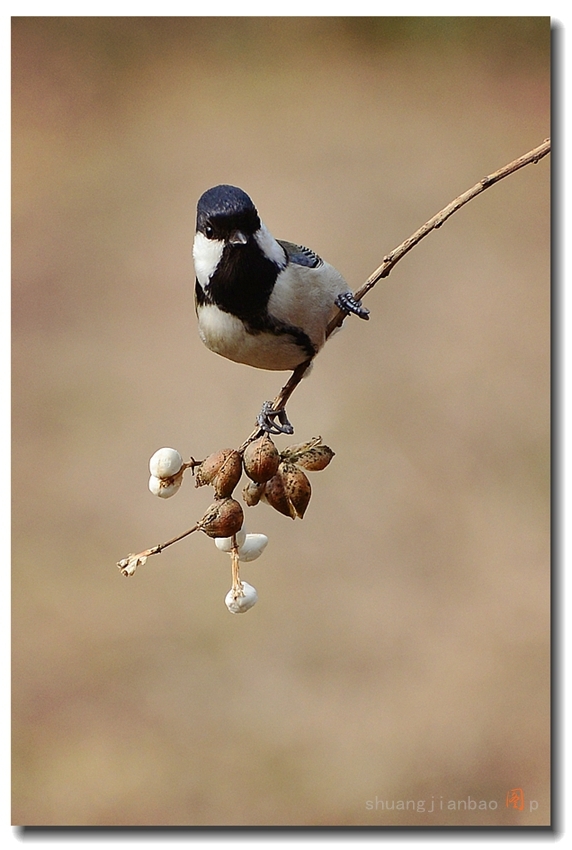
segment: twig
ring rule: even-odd
[[[116,564],[124,576],[132,576],[138,566],[144,565],[148,557],[152,555],[161,553],[167,547],[183,539],[196,531],[201,527],[200,524],[197,524],[190,529],[172,538],[164,543],[156,545],[137,554],[130,554]]]
[[[536,163],[550,152],[551,146],[551,139],[546,139],[541,145],[489,175],[483,178],[471,188],[455,199],[385,257],[382,263],[372,274],[354,296],[360,301],[380,279],[387,277],[398,261],[403,257],[430,232],[441,227],[446,220],[468,202],[494,184],[523,167],[531,163]],[[336,327],[340,326],[346,315],[341,309],[328,325],[327,338]]]
[[[157,554],[169,546],[177,542],[198,530],[200,526],[197,524],[190,529],[165,542],[166,543],[159,544],[146,551],[144,554],[146,555]]]
[[[428,234],[442,226],[447,219],[472,199],[502,179],[531,163],[536,163],[551,151],[551,139],[546,139],[542,144],[484,178],[454,200],[424,224],[406,240],[384,257],[382,264],[372,273],[364,284],[355,294],[356,299],[360,300],[383,278],[387,277],[397,263]],[[273,402],[273,411],[280,410],[284,407],[310,366],[312,361],[308,360],[299,365],[294,371]],[[335,329],[341,326],[348,314],[339,309],[327,326],[326,339],[332,334]],[[252,441],[262,434],[262,429],[256,428],[241,447],[241,451]]]
[[[311,359],[302,363],[297,366],[288,380],[272,403],[273,410],[276,411],[284,408],[291,395],[301,381],[312,362]],[[256,439],[263,434],[263,429],[257,427],[249,436],[240,447],[238,450],[241,454],[248,444]]]

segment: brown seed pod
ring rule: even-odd
[[[303,454],[315,446],[321,444],[321,437],[314,437],[310,440],[299,444],[295,444],[284,448],[281,453],[281,459],[293,463],[297,463],[299,456]]]
[[[234,449],[222,449],[210,455],[197,466],[195,471],[197,487],[212,483],[213,479],[219,471],[226,458]]]
[[[331,461],[335,454],[327,445],[319,445],[310,448],[304,452],[298,455],[296,462],[302,468],[309,471],[318,471],[324,469]]]
[[[243,460],[245,472],[254,482],[261,483],[267,482],[276,474],[280,460],[280,456],[277,449],[269,435],[266,432],[264,435],[248,445],[244,451],[243,456]]]
[[[223,537],[230,537],[240,531],[244,520],[244,515],[241,505],[235,500],[231,498],[226,498],[215,501],[211,504],[198,524],[198,527],[209,536],[214,538]]]
[[[285,495],[295,514],[298,518],[302,519],[311,498],[311,486],[307,477],[303,471],[293,464],[288,462],[283,461],[280,465],[278,473],[282,478]]]
[[[262,500],[284,515],[295,520],[296,512],[286,495],[282,476],[279,471],[273,478],[266,482],[262,496]]]
[[[262,497],[265,487],[264,483],[257,483],[253,481],[249,481],[244,487],[242,492],[244,501],[249,507],[257,505]]]
[[[223,498],[231,495],[242,474],[242,462],[240,454],[235,449],[222,449],[206,458],[196,469],[196,479],[195,483],[197,487],[212,483],[217,497]]]

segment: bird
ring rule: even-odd
[[[255,205],[247,193],[236,186],[221,184],[206,190],[198,200],[193,253],[195,272],[195,304],[200,338],[210,350],[230,360],[261,369],[281,371],[290,370],[313,360],[325,343],[328,324],[338,309],[369,320],[369,311],[355,298],[343,276],[311,249],[292,242],[275,239],[261,220]],[[293,429],[284,409],[274,410],[271,402],[265,402],[256,423],[266,432],[292,434]]]

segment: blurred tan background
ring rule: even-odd
[[[319,434],[337,453],[328,470],[312,476],[313,497],[304,522],[292,522],[263,505],[248,510],[247,526],[271,538],[263,557],[242,569],[260,600],[245,616],[231,616],[222,601],[230,585],[230,561],[203,535],[195,535],[153,558],[128,581],[114,565],[120,558],[182,532],[201,516],[212,495],[188,479],[173,500],[161,501],[147,492],[148,458],[161,445],[198,457],[245,439],[263,400],[274,396],[287,375],[261,372],[220,359],[203,347],[195,329],[191,251],[197,197],[214,183],[232,182],[249,192],[273,234],[309,245],[335,265],[356,289],[397,243],[480,178],[541,143],[549,133],[549,20],[538,19],[13,18],[13,822],[42,825],[533,825],[549,821],[549,158],[486,191],[420,244],[367,298],[371,322],[350,321],[328,345],[288,405],[298,441]],[[515,787],[524,791],[524,811],[505,807],[506,794]],[[424,802],[425,811],[381,810],[400,801]],[[459,811],[448,803],[486,800],[487,810]]]

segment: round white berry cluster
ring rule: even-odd
[[[149,462],[150,477],[149,480],[149,489],[153,495],[163,498],[170,498],[180,487],[182,482],[184,469],[185,468],[182,457],[176,449],[166,447],[158,450],[154,453]]]

